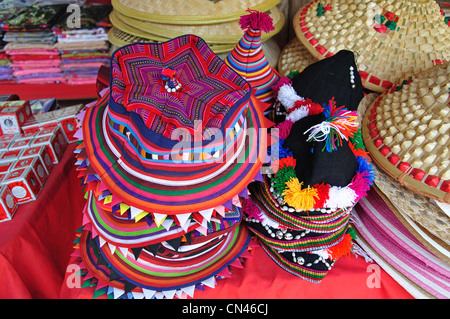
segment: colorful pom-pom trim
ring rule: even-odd
[[[296,110],[302,110],[302,117],[298,118],[288,118],[276,126],[279,140],[278,146],[280,151],[277,159],[272,155],[272,168],[274,175],[270,180],[275,193],[279,194],[286,204],[299,211],[304,211],[321,208],[339,209],[352,206],[366,195],[375,178],[371,160],[364,146],[358,125],[356,112],[347,110],[343,107],[337,107],[334,98],[322,108],[310,100],[297,96],[290,83],[286,81],[283,85],[278,88],[278,97],[290,104],[285,108],[289,114],[293,114]],[[334,150],[346,140],[356,159],[358,164],[357,172],[348,185],[344,187],[333,186],[328,184],[303,185],[297,178],[295,172],[296,162],[289,149],[282,146],[284,140],[289,134],[293,124],[303,117],[318,114],[322,111],[326,120],[308,130],[304,134],[310,133],[308,141],[316,140],[326,141],[325,149],[330,152]]]

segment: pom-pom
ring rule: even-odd
[[[251,13],[248,15],[241,16],[239,22],[242,30],[246,31],[249,27],[254,30],[259,30],[263,31],[267,33],[275,29],[273,25],[273,19],[267,13],[258,11],[256,10],[248,9],[245,11]]]
[[[250,199],[245,199],[245,201],[243,201],[243,206],[242,208],[245,214],[247,214],[248,219],[249,218],[253,218],[261,222],[263,220],[261,210],[255,205],[253,201],[249,198]]]
[[[278,135],[280,139],[284,140],[288,137],[292,127],[294,123],[290,120],[286,120],[276,125],[275,129],[278,129]]]
[[[284,84],[278,89],[278,93],[277,97],[279,102],[284,106],[286,110],[288,110],[293,107],[294,107],[296,100],[301,100],[305,99],[299,96],[298,96],[291,84]]]
[[[286,183],[292,178],[296,178],[296,174],[294,169],[292,166],[288,166],[281,169],[280,169],[276,172],[275,177],[271,180],[274,182],[273,189],[274,187],[274,192],[278,194],[282,194],[286,187]]]
[[[325,203],[329,198],[329,190],[331,186],[328,184],[323,183],[319,184],[315,184],[314,187],[317,191],[318,195],[318,198],[316,199],[314,207],[315,209],[322,208],[324,207]]]
[[[353,247],[352,238],[350,234],[346,233],[341,241],[337,244],[328,248],[329,256],[331,260],[336,260],[341,257],[347,255],[349,255]]]
[[[290,84],[293,82],[287,77],[282,77],[271,87],[273,91],[273,94],[274,98],[277,98],[279,88],[284,85],[286,84]]]
[[[369,190],[372,183],[369,178],[369,174],[366,170],[362,172],[357,172],[353,178],[349,186],[355,193],[357,197],[356,200],[357,201],[363,197],[367,195],[368,190]]]
[[[309,210],[314,207],[315,199],[318,196],[317,191],[315,188],[308,187],[303,189],[302,188],[303,183],[299,181],[297,177],[290,179],[286,184],[286,188],[283,192],[285,202],[289,205],[293,207],[298,210]]]
[[[301,106],[299,107],[294,109],[294,107],[288,110],[291,111],[293,111],[285,118],[293,122],[296,122],[301,119],[309,115],[309,110],[307,106]]]
[[[370,161],[371,160],[361,156],[356,156],[355,158],[358,164],[358,167],[357,172],[361,173],[362,172],[367,172],[368,174],[368,176],[367,177],[370,184],[371,185],[375,179],[375,172],[373,166],[370,162]]]
[[[324,206],[328,208],[335,209],[344,208],[353,206],[356,201],[357,196],[354,190],[348,187],[342,187],[332,186],[329,190],[329,198],[326,202]]]

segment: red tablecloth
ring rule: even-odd
[[[245,260],[244,268],[234,268],[231,277],[218,281],[215,288],[206,287],[204,291],[197,290],[194,294],[194,299],[316,299],[409,299],[413,297],[384,271],[380,268],[379,287],[372,287],[373,269],[368,266],[378,265],[365,262],[362,257],[344,257],[338,260],[334,267],[320,283],[312,283],[288,273],[277,266],[259,246],[252,250],[253,257]],[[91,299],[95,290],[91,287],[81,288],[68,288],[73,285],[73,268],[68,268],[66,279],[68,285],[64,284],[61,288],[60,297],[64,299]],[[100,298],[106,298],[103,294]]]
[[[73,275],[71,264],[72,243],[75,238],[75,230],[81,226],[82,211],[85,202],[75,168],[73,150],[76,145],[72,144],[66,151],[63,159],[53,170],[37,200],[20,206],[12,221],[0,223],[0,298],[92,298],[93,288],[69,288],[67,284],[69,276]],[[234,268],[232,277],[219,281],[215,289],[207,288],[203,291],[196,291],[194,295],[195,299],[284,298],[411,298],[410,294],[380,268],[380,288],[371,288],[366,284],[373,272],[368,267],[371,263],[366,263],[362,257],[344,257],[337,261],[334,267],[320,284],[310,283],[284,271],[275,264],[259,246],[252,250],[253,257],[246,260],[242,269]]]
[[[61,162],[55,166],[38,197],[35,201],[21,205],[12,220],[0,223],[0,298],[58,298],[60,290],[72,249],[75,231],[81,224],[81,212],[85,202],[80,184],[76,177],[77,173],[74,167],[75,158],[73,152],[75,145],[70,143]]]

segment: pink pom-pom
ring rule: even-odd
[[[287,77],[281,77],[272,87],[274,98],[276,98],[278,94],[279,89],[284,85],[287,84],[291,84],[292,82],[292,80]]]
[[[355,193],[357,196],[356,201],[366,196],[368,191],[369,191],[370,187],[369,173],[365,171],[361,172],[356,173],[351,182],[349,186]]]
[[[266,13],[255,10],[247,9],[246,11],[251,13],[249,15],[245,15],[240,17],[239,23],[241,27],[244,31],[250,28],[254,30],[259,30],[263,31],[267,33],[275,29],[273,25],[273,21],[271,17]]]
[[[293,125],[293,123],[292,121],[288,119],[280,123],[276,126],[276,129],[278,129],[279,138],[284,140],[285,139],[288,137],[290,132]]]
[[[250,219],[254,218],[255,219],[261,222],[262,221],[262,217],[261,210],[255,205],[253,201],[249,198],[250,199],[245,199],[244,203],[243,201],[243,206],[242,208],[244,212],[248,217]]]

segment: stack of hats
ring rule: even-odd
[[[244,14],[247,8],[269,13],[274,22],[274,29],[261,37],[263,42],[269,39],[280,31],[284,24],[285,20],[284,16],[277,5],[281,0],[254,0],[245,2],[234,0],[218,0],[212,1],[190,0],[148,1],[112,0],[114,9],[110,17],[113,27],[109,33],[109,39],[112,44],[119,46],[137,42],[163,42],[175,37],[187,34],[193,34],[203,38],[216,54],[226,54],[231,51],[242,36],[241,29],[238,22],[240,16]]]
[[[389,1],[385,0],[369,1],[340,0],[326,1],[315,0],[302,7],[294,17],[294,29],[298,38],[314,57],[321,59],[326,58],[344,49],[353,51],[357,56],[357,65],[365,88],[378,92],[383,92],[394,84],[432,66],[434,60],[450,60],[450,30],[446,23],[439,6],[435,1],[431,0],[424,1],[420,0],[409,1],[403,0]]]
[[[250,195],[243,208],[248,227],[258,238],[263,248],[274,261],[285,270],[304,279],[314,282],[321,282],[338,258],[351,252],[353,245],[354,231],[349,225],[350,214],[353,207],[369,190],[374,178],[371,162],[362,142],[356,110],[363,95],[363,89],[356,67],[353,53],[349,51],[341,51],[332,57],[315,63],[290,78],[282,78],[274,89],[278,100],[286,110],[286,119],[276,126],[277,130],[272,131],[272,136],[278,135],[278,142],[270,147],[271,167],[264,167],[268,170],[263,182],[254,182],[249,185]]]
[[[377,193],[367,197],[355,214],[356,220],[355,226],[360,234],[360,239],[364,241],[361,245],[376,260],[380,260],[384,268],[395,276],[402,285],[415,296],[422,297],[449,298],[448,283],[450,276],[450,172],[449,167],[450,137],[450,125],[448,119],[450,112],[449,81],[450,77],[450,63],[445,62],[420,73],[398,84],[375,99],[368,107],[364,114],[362,132],[367,149],[377,166],[375,186]]]
[[[78,235],[74,255],[78,257],[86,285],[96,285],[94,296],[107,293],[110,298],[177,298],[192,297],[195,290],[215,286],[216,280],[230,276],[229,266],[242,267],[242,259],[250,256],[250,234],[241,223],[241,200],[248,197],[247,185],[255,179],[261,178],[260,172],[266,153],[267,128],[272,124],[263,115],[266,104],[256,99],[248,83],[214,54],[204,40],[193,35],[185,35],[160,44],[130,44],[119,49],[112,55],[110,85],[101,92],[99,99],[80,113],[82,142],[76,150],[78,170],[86,188],[87,205],[84,211],[84,224]]]

